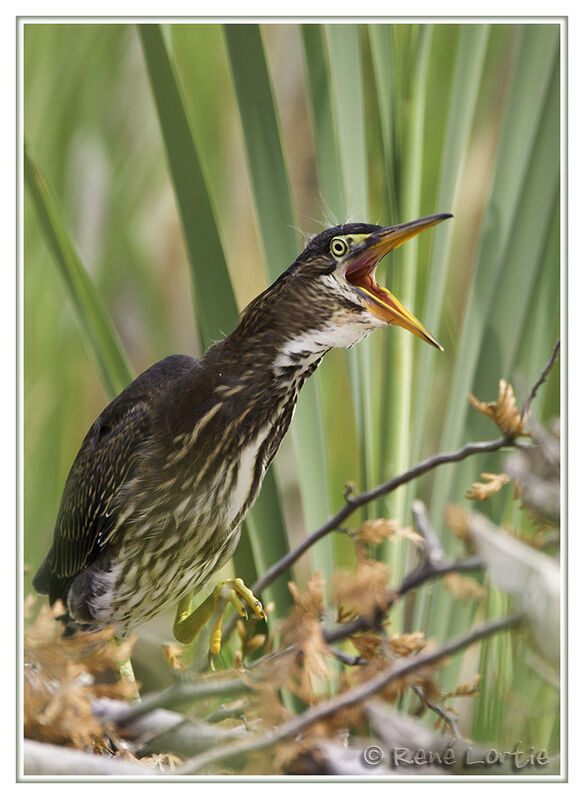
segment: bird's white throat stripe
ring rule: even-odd
[[[351,347],[365,337],[376,328],[385,326],[384,322],[368,314],[364,314],[360,317],[353,318],[355,314],[347,314],[348,318],[346,322],[340,323],[338,319],[324,325],[320,328],[306,331],[285,342],[273,362],[273,367],[276,374],[281,370],[293,365],[301,367],[309,366],[321,358],[329,349]]]

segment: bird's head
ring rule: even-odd
[[[440,350],[440,344],[391,292],[376,282],[375,273],[378,263],[385,255],[421,232],[452,216],[452,214],[436,214],[410,222],[387,227],[358,223],[348,223],[328,229],[313,238],[289,269],[245,310],[242,322],[244,327],[259,325],[271,330],[276,337],[298,351],[315,352],[333,347],[349,347],[377,328],[392,325],[399,325]]]

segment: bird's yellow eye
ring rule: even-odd
[[[335,258],[339,258],[344,256],[347,252],[349,248],[347,241],[342,238],[336,237],[331,240],[330,246],[330,250],[332,254]]]

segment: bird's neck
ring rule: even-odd
[[[292,420],[299,393],[305,381],[315,370],[329,347],[323,342],[306,335],[279,336],[259,330],[242,336],[237,329],[232,335],[214,345],[207,353],[205,359],[213,375],[214,393],[224,406],[228,418],[241,419],[246,431],[246,436],[264,470],[268,466],[275,454]]]
[[[209,349],[203,359],[209,382],[213,385],[214,405],[209,413],[214,414],[197,438],[197,452],[212,451],[217,462],[232,464],[225,470],[212,472],[206,461],[197,471],[212,474],[217,483],[217,492],[228,489],[225,502],[226,524],[231,530],[238,526],[256,497],[267,469],[275,455],[292,420],[299,392],[305,380],[317,367],[327,348],[298,337],[278,340],[274,335],[251,335],[241,336],[233,334]]]
[[[286,389],[292,385],[298,392],[305,379],[311,375],[320,363],[323,357],[334,345],[324,331],[319,329],[292,331],[259,330],[252,333],[238,329],[222,342],[224,351],[228,353],[233,377],[237,375],[242,382],[263,387],[267,390],[273,391],[279,387]]]

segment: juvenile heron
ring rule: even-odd
[[[300,388],[332,347],[350,347],[376,329],[397,324],[440,350],[438,342],[398,300],[375,280],[376,265],[385,254],[452,214],[439,214],[389,227],[352,222],[331,228],[313,238],[293,264],[244,310],[236,330],[209,348],[200,360],[184,355],[170,355],[141,374],[105,408],[87,433],[65,483],[51,548],[33,580],[37,591],[65,604],[66,634],[80,628],[93,631],[113,625],[119,638],[169,605],[180,603],[174,629],[177,639],[189,643],[213,613],[220,593],[216,591],[194,612],[182,599],[202,586],[230,557],[237,545],[243,521],[259,491],[264,476],[290,424]],[[246,602],[259,618],[263,607],[240,579],[222,582],[238,612],[244,616]],[[220,621],[212,631],[211,652],[220,649]]]

